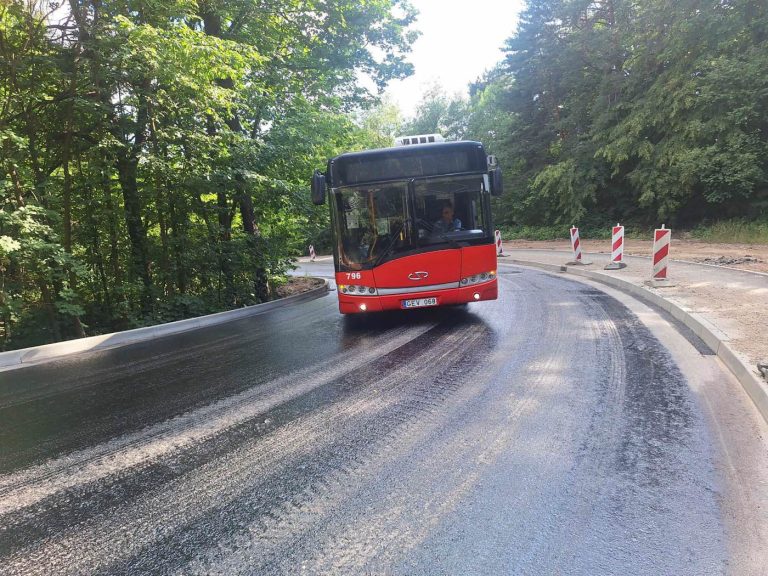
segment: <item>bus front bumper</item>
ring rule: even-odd
[[[498,282],[496,278],[488,282],[471,286],[432,291],[381,296],[357,296],[339,293],[339,309],[342,314],[349,314],[404,309],[403,301],[409,300],[435,298],[437,303],[431,307],[461,304],[471,302],[497,299],[498,293]]]

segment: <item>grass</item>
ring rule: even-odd
[[[716,243],[768,244],[768,221],[748,221],[740,219],[722,221],[707,225],[700,225],[689,232],[689,237],[693,239]]]
[[[502,239],[507,240],[570,240],[569,232],[570,226],[566,225],[540,226],[505,226],[501,227]],[[581,238],[600,239],[609,239],[611,235],[610,227],[603,229],[591,227],[580,227],[579,233]]]

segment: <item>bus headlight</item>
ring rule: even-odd
[[[460,283],[461,287],[473,285],[490,281],[496,279],[496,273],[495,269],[490,271],[484,272],[460,279]]]
[[[357,296],[373,296],[377,295],[377,291],[375,287],[364,286],[350,285],[342,285],[341,283],[338,287],[339,291],[345,294]]]

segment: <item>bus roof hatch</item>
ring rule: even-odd
[[[430,134],[407,136],[403,136],[395,137],[395,146],[402,146],[418,144],[423,144],[440,142],[444,142],[445,140],[443,136],[435,133],[436,134]]]

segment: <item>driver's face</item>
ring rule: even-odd
[[[444,207],[442,211],[442,219],[446,221],[451,221],[453,220],[454,212],[452,208],[450,207]]]

